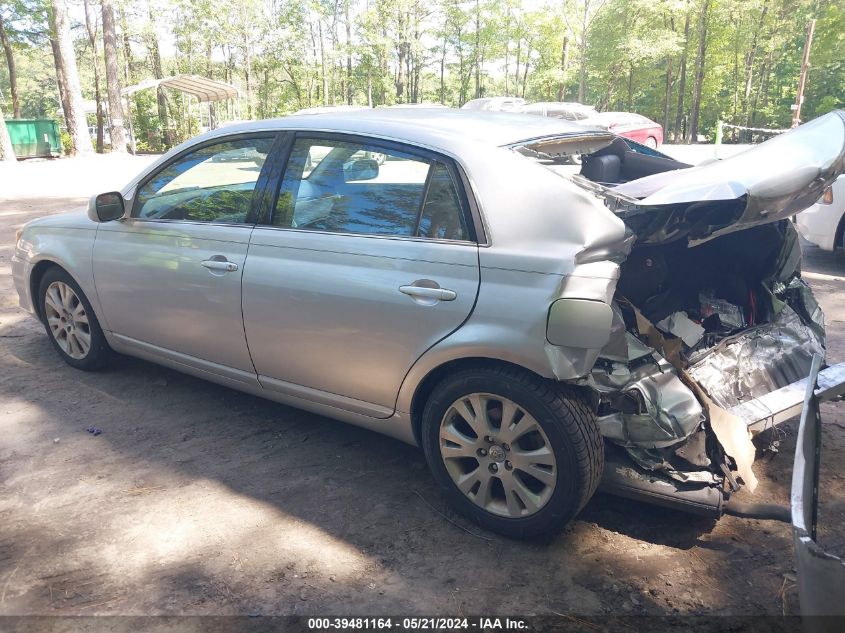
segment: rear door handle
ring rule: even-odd
[[[438,301],[452,301],[456,299],[457,295],[454,291],[446,289],[412,285],[400,286],[399,291],[412,297],[417,298]]]
[[[201,262],[202,266],[208,269],[213,270],[229,272],[233,272],[238,270],[238,264],[224,260],[210,259]]]

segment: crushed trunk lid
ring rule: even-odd
[[[834,111],[725,160],[714,161],[691,168],[664,172],[623,183],[604,192],[609,205],[637,235],[638,243],[656,243],[687,237],[692,245],[729,233],[786,218],[812,205],[845,168],[845,111]]]

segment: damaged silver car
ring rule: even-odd
[[[87,370],[103,367],[111,351],[137,356],[226,385],[384,433],[422,447],[433,474],[454,507],[490,530],[521,538],[559,529],[576,515],[597,489],[711,515],[755,510],[735,505],[731,493],[755,486],[751,434],[799,414],[813,355],[824,355],[824,317],[800,273],[800,250],[790,216],[812,204],[845,167],[845,117],[837,111],[728,160],[692,168],[619,136],[558,120],[445,109],[398,109],[319,114],[243,124],[208,133],[172,150],[121,190],[93,197],[86,212],[53,216],[29,223],[20,234],[11,266],[22,305],[42,321],[55,350],[71,365]],[[845,366],[834,366],[818,374],[831,398],[845,389]]]

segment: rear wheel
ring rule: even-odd
[[[91,306],[81,289],[68,273],[55,266],[46,272],[39,285],[39,297],[41,313],[45,328],[54,347],[65,361],[72,366],[84,370],[95,370],[103,366],[109,356],[110,350]]]
[[[435,478],[454,507],[468,517],[488,529],[512,537],[529,537],[560,530],[578,513],[596,489],[603,467],[603,443],[591,408],[578,392],[564,390],[558,385],[521,370],[509,368],[479,368],[458,373],[444,380],[433,392],[423,414],[422,437],[426,458]]]
[[[645,140],[644,145],[652,149],[656,149],[658,145],[656,138],[650,136]]]

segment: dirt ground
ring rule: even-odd
[[[107,372],[92,374],[72,370],[55,355],[40,324],[19,310],[9,271],[15,230],[29,219],[84,203],[88,193],[120,186],[149,159],[129,157],[119,161],[97,159],[30,162],[0,170],[0,614],[437,614],[771,614],[796,613],[798,607],[790,528],[784,524],[724,517],[718,523],[599,494],[559,537],[518,543],[483,531],[451,513],[438,493],[418,450],[376,434],[239,393],[137,360],[120,357]],[[822,541],[845,552],[845,408],[829,403],[824,408]],[[807,246],[804,267],[829,320],[829,362],[845,361],[845,254],[828,254]],[[758,437],[759,458],[754,467],[760,481],[756,500],[788,504],[796,421],[783,426],[779,455],[762,453],[770,438]],[[103,430],[97,437],[85,432],[92,424]]]

